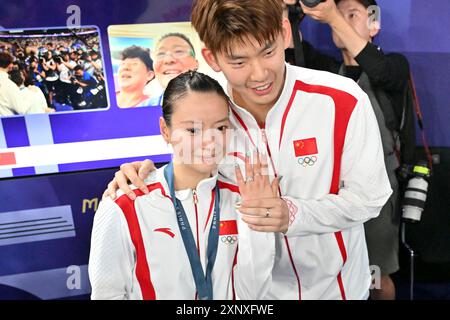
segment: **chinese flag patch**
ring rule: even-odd
[[[308,138],[310,139],[306,139],[293,141],[294,146],[295,156],[298,157],[309,155],[317,154],[318,152],[316,140],[316,138]]]
[[[236,220],[226,220],[224,221],[220,221],[219,236],[225,235],[238,234],[237,225]]]

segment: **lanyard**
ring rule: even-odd
[[[195,241],[184,209],[180,200],[176,198],[175,194],[174,183],[173,162],[168,164],[164,170],[164,175],[169,187],[171,196],[174,206],[180,231],[189,260],[197,291],[200,300],[213,300],[213,289],[211,276],[217,253],[219,233],[219,227],[218,223],[220,219],[220,192],[217,183],[215,189],[215,196],[214,211],[212,219],[211,228],[209,233],[207,251],[208,262],[205,274],[203,270]]]

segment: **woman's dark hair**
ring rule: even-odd
[[[229,105],[230,100],[220,84],[216,80],[205,74],[195,71],[189,71],[179,75],[170,81],[164,93],[163,98],[162,107],[163,117],[166,123],[170,128],[171,124],[171,120],[174,109],[174,104],[179,100],[183,98],[191,92],[207,93],[211,92],[217,94],[225,100]]]
[[[139,46],[133,45],[129,47],[128,47],[122,51],[121,56],[121,60],[124,60],[130,58],[137,58],[141,60],[145,65],[148,71],[153,71],[153,62],[150,56],[150,50]]]

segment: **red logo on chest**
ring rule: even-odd
[[[220,236],[225,235],[239,234],[238,233],[236,220],[223,220],[225,221],[220,221],[219,234]]]
[[[297,140],[293,141],[295,156],[298,157],[310,155],[318,154],[317,144],[316,142],[316,138],[311,138],[307,139]]]
[[[168,235],[172,238],[176,237],[175,236],[175,235],[171,230],[170,228],[159,228],[154,230],[156,232],[160,232],[164,233]]]

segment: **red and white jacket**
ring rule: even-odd
[[[280,191],[288,205],[290,213],[289,229],[286,235],[276,233],[276,241],[260,253],[276,257],[269,278],[270,286],[266,286],[265,299],[367,299],[371,280],[363,223],[377,216],[392,192],[384,164],[382,145],[378,125],[368,97],[354,81],[334,74],[287,65],[285,86],[277,102],[267,115],[265,127],[261,129],[252,115],[244,109],[236,105],[232,107],[232,121],[236,129],[242,130],[236,135],[225,165],[220,166],[219,171],[231,181],[235,180],[234,165],[236,161],[244,168],[243,157],[247,151],[264,150],[269,156],[269,168],[272,175],[282,176]]]
[[[133,201],[123,194],[114,201],[109,198],[102,201],[94,217],[89,264],[89,276],[92,288],[91,299],[164,299],[183,300],[196,299],[196,289],[189,261],[179,229],[169,189],[164,177],[164,167],[151,173],[146,182],[151,192],[147,195],[132,186],[138,197]],[[220,221],[218,250],[212,274],[214,299],[234,299],[237,292],[243,299],[257,299],[262,297],[257,293],[268,291],[264,286],[270,285],[269,280],[274,257],[258,254],[274,241],[274,233],[262,233],[251,231],[239,217],[234,205],[240,200],[237,186],[219,181],[220,195]],[[206,271],[207,259],[207,244],[214,206],[217,175],[199,183],[195,191],[189,189],[176,192],[177,198],[182,201],[198,250],[203,268]],[[258,268],[263,265],[269,266],[265,268]]]

